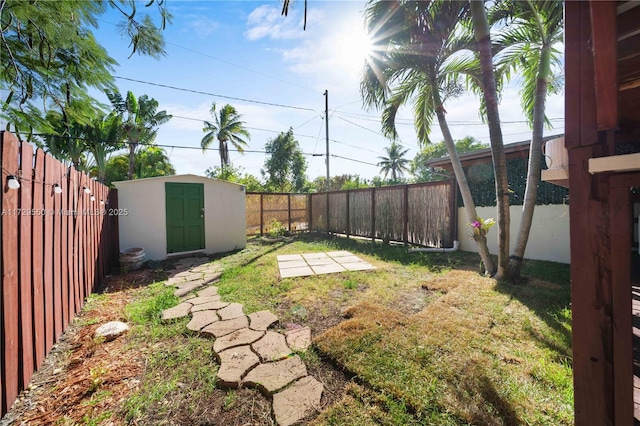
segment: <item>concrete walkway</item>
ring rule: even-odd
[[[221,274],[221,269],[206,258],[187,258],[179,261],[173,270],[168,271],[170,276],[165,285],[176,286],[175,295],[182,298],[179,304],[162,312],[162,320],[167,321],[191,315],[191,319],[187,326],[189,330],[215,337],[213,347],[220,365],[216,374],[217,384],[222,387],[233,388],[244,386],[257,388],[267,397],[271,397],[275,422],[281,426],[288,426],[318,411],[324,386],[307,373],[305,363],[293,352],[306,350],[311,345],[311,330],[307,327],[291,330],[281,334],[269,329],[279,318],[269,311],[256,312],[246,315],[241,304],[224,302],[218,294],[218,288],[212,284],[217,282]]]
[[[277,256],[279,270],[281,278],[308,276],[319,274],[337,273],[347,271],[356,271],[376,269],[376,267],[347,251],[331,251],[333,252],[284,255]]]

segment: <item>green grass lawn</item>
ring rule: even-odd
[[[529,424],[573,424],[569,266],[555,263],[526,261],[522,273],[529,280],[517,286],[498,282],[478,275],[479,256],[472,253],[408,253],[406,248],[341,238],[323,239],[306,234],[288,243],[265,245],[253,242],[244,250],[215,259],[225,268],[218,289],[225,301],[244,303],[246,314],[268,308],[279,316],[281,324],[293,322],[311,326],[315,345],[305,360],[312,363],[328,363],[344,371],[351,380],[312,423],[320,425]],[[132,343],[164,348],[152,353],[141,387],[130,399],[126,409],[129,420],[143,419],[146,411],[172,407],[159,401],[188,387],[192,392],[213,393],[214,383],[208,379],[216,375],[208,339],[185,332],[184,319],[168,326],[158,323],[159,311],[175,302],[162,284],[153,284],[125,311],[133,324]],[[376,266],[376,270],[284,279],[278,277],[276,255],[316,252],[346,249]],[[221,410],[242,396],[240,391],[224,391]],[[189,354],[210,360],[196,368]]]

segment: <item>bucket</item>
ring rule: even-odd
[[[144,262],[145,254],[143,248],[129,248],[120,252],[119,260],[121,268],[128,271],[134,271],[140,269],[140,268]]]

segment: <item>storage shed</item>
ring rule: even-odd
[[[200,252],[209,254],[228,251],[246,247],[245,187],[241,185],[194,175],[187,174],[140,179],[136,180],[113,182],[118,192],[119,234],[121,251],[133,247],[142,247],[148,260],[162,260],[172,255]]]

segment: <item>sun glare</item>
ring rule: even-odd
[[[357,72],[361,70],[365,62],[365,59],[372,53],[373,44],[367,33],[360,26],[355,26],[352,30],[344,33],[337,42],[335,48],[337,57],[344,66],[351,71]]]

